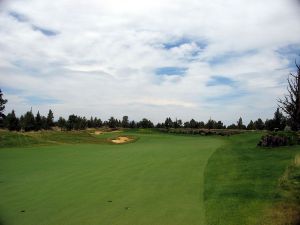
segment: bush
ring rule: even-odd
[[[262,136],[261,140],[259,141],[258,146],[265,147],[277,147],[281,146],[294,145],[299,143],[299,139],[297,133],[293,132],[286,132],[280,131],[282,132],[272,132],[266,135]]]

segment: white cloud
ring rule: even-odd
[[[24,100],[28,96],[39,96],[59,100],[59,103],[43,104],[34,107],[46,112],[49,107],[53,108],[56,116],[76,113],[87,116],[96,115],[105,119],[111,115],[120,116],[127,114],[132,119],[147,117],[157,122],[168,116],[180,117],[185,120],[193,117],[205,121],[211,116],[229,123],[234,122],[241,115],[247,120],[259,117],[271,117],[276,106],[276,99],[286,91],[283,82],[290,69],[288,57],[277,52],[278,49],[290,45],[300,46],[299,5],[293,0],[255,0],[251,1],[239,0],[205,0],[201,1],[191,0],[154,0],[150,1],[132,0],[71,0],[52,1],[44,0],[13,0],[0,3],[0,82],[4,89],[15,90],[6,95],[9,101],[7,109],[15,108],[19,114],[31,107],[30,102]],[[155,70],[160,67],[187,67],[186,76],[170,76],[160,77],[155,75]],[[205,84],[215,75],[224,75],[238,82],[238,87],[218,86],[210,87]],[[35,26],[57,32],[55,36],[49,36],[31,28]],[[163,45],[183,39],[190,40],[167,50]],[[22,22],[12,16],[11,11],[24,16],[28,19]],[[220,62],[211,63],[217,58],[222,58]],[[197,43],[204,43],[205,48],[198,46]],[[233,96],[229,101],[225,96]]]

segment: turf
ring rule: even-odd
[[[70,135],[62,132],[59,138],[57,133],[32,134],[27,137],[9,138],[2,139],[2,146],[7,146],[0,149],[0,225],[85,225],[107,224],[114,225],[146,225],[161,224],[165,225],[200,224],[205,224],[205,213],[203,197],[204,185],[204,172],[207,161],[216,149],[223,145],[224,140],[220,138],[210,137],[178,136],[154,133],[144,131],[126,134],[139,138],[136,142],[127,144],[117,145],[110,144],[104,141],[113,135],[109,134],[96,136],[78,133]],[[26,143],[26,147],[7,147],[14,145],[14,140],[21,146]],[[51,146],[41,146],[41,144],[51,144]],[[95,144],[84,144],[79,142],[87,142]],[[81,140],[77,142],[72,139]],[[52,142],[58,140],[56,144]]]
[[[241,225],[261,224],[266,225],[284,224],[289,216],[298,215],[299,196],[300,152],[299,146],[272,149],[255,147],[262,133],[245,133],[228,137],[188,135],[173,135],[155,132],[154,130],[129,130],[122,133],[117,132],[94,135],[93,131],[71,132],[35,132],[23,134],[0,131],[0,225],[108,225]],[[134,142],[118,145],[108,142],[119,135],[125,135],[135,138]],[[299,159],[291,167],[296,154]]]
[[[286,169],[292,162],[296,154],[300,152],[300,146],[273,148],[260,148],[255,145],[261,136],[261,133],[248,133],[230,137],[225,145],[214,152],[207,165],[205,173],[205,189],[204,194],[207,225],[215,225],[219,224],[232,225],[236,225],[241,224],[245,225],[260,224],[267,224],[271,225],[278,224],[286,224],[284,223],[277,223],[278,217],[269,216],[268,222],[262,223],[266,214],[275,204],[284,203],[290,200],[285,197],[285,194],[279,184],[282,177]],[[287,208],[283,210],[282,215],[287,214]],[[289,193],[294,195],[290,190]]]

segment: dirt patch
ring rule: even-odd
[[[133,140],[134,139],[124,136],[120,136],[116,138],[111,140],[111,142],[118,144],[120,144],[128,142]]]
[[[271,209],[267,210],[265,215],[260,225],[298,225],[300,220],[299,208],[300,207],[295,204],[291,203],[279,203],[274,205]]]
[[[101,131],[95,131],[94,134],[97,135],[103,134],[103,132]]]

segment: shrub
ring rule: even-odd
[[[281,146],[294,145],[299,143],[299,139],[297,133],[293,132],[286,132],[283,131],[279,132],[272,132],[266,135],[262,136],[261,140],[259,141],[258,146],[267,147],[277,147]]]

